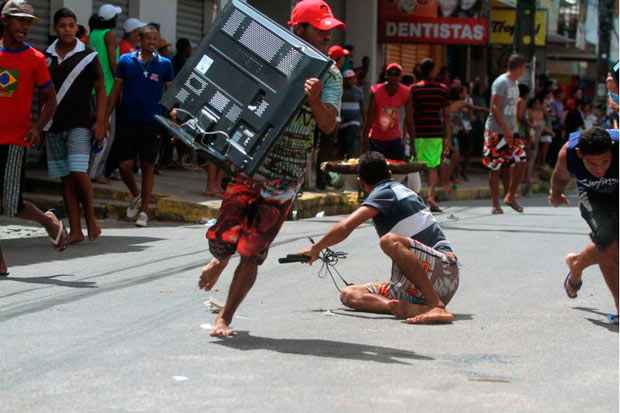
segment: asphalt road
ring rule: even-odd
[[[50,249],[40,230],[23,227],[16,221],[1,221],[2,247],[11,265],[12,277],[0,281],[0,412],[413,412],[618,412],[618,329],[606,323],[606,315],[614,306],[597,268],[588,269],[579,299],[567,300],[561,284],[566,271],[562,256],[585,245],[587,229],[576,208],[550,209],[541,198],[528,201],[525,215],[491,216],[487,203],[456,203],[440,218],[462,261],[461,286],[449,308],[457,315],[456,323],[446,326],[408,326],[387,316],[344,311],[330,280],[317,278],[316,269],[297,264],[278,265],[276,258],[303,249],[308,235],[319,237],[336,219],[332,217],[286,223],[254,287],[233,324],[241,333],[235,338],[223,340],[211,338],[208,329],[214,318],[204,303],[208,298],[224,299],[236,259],[220,280],[218,291],[208,294],[196,290],[197,272],[209,258],[203,226],[159,226],[139,229],[110,221],[101,240],[71,248],[59,255]],[[374,229],[369,225],[354,232],[340,247],[351,255],[338,266],[345,277],[358,283],[389,277],[389,261],[380,254]]]

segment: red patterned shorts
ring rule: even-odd
[[[270,246],[290,212],[298,187],[278,189],[271,182],[265,183],[248,178],[236,177],[227,187],[218,216],[216,224],[208,229],[207,236],[210,251],[213,256],[221,260],[229,258],[236,252],[243,257],[254,257],[258,264],[262,264],[266,258]]]
[[[503,167],[508,166],[512,166],[516,163],[527,162],[526,147],[526,140],[516,133],[514,136],[513,145],[509,145],[505,140],[503,135],[489,130],[485,130],[484,138],[483,161],[483,165],[492,171],[498,171]]]

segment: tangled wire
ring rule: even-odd
[[[334,251],[329,248],[327,248],[320,252],[318,258],[322,263],[318,273],[318,278],[325,278],[326,274],[330,276],[335,287],[340,292],[342,292],[336,280],[336,276],[344,283],[345,287],[353,285],[344,278],[337,269],[336,266],[341,259],[347,259],[347,253],[342,251]],[[314,245],[314,240],[310,238],[309,239]]]

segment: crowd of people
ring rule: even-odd
[[[334,64],[324,76],[305,80],[306,102],[263,161],[255,176],[233,175],[224,190],[220,173],[215,166],[209,166],[208,192],[223,198],[218,218],[207,234],[212,259],[200,275],[199,288],[211,290],[235,253],[241,255],[226,303],[216,319],[213,336],[230,336],[234,313],[252,287],[272,243],[289,214],[306,175],[310,150],[319,134],[318,151],[334,149],[340,159],[359,157],[359,182],[368,196],[360,208],[304,253],[312,263],[323,249],[338,243],[362,223],[372,218],[379,235],[381,250],[394,261],[391,282],[348,287],[340,297],[344,304],[357,309],[391,313],[415,323],[448,323],[454,318],[445,308],[458,287],[457,256],[431,212],[441,212],[435,189],[468,177],[468,167],[478,148],[488,172],[494,214],[501,214],[500,181],[504,186],[504,204],[521,213],[519,185],[533,182],[550,160],[557,161],[549,200],[554,207],[565,202],[566,176],[577,175],[582,214],[592,229],[592,242],[583,252],[571,255],[565,289],[574,298],[581,285],[581,272],[589,265],[600,264],[618,307],[617,135],[595,127],[609,121],[608,127],[618,128],[618,69],[608,79],[610,113],[603,119],[592,114],[591,104],[577,88],[566,101],[563,89],[544,80],[531,91],[519,83],[528,63],[520,54],[509,57],[505,73],[493,81],[487,106],[480,82],[466,84],[425,58],[407,75],[399,63],[388,63],[378,84],[368,85],[369,60],[364,58],[360,67],[353,67],[352,48],[331,45],[331,31],[345,26],[322,0],[303,0],[294,7],[289,24],[294,33],[334,59]],[[88,34],[71,9],[61,8],[52,17],[57,39],[43,52],[27,44],[28,33],[37,18],[33,7],[25,0],[7,0],[3,6],[0,51],[0,173],[2,192],[1,214],[35,221],[44,226],[54,247],[61,251],[69,244],[84,241],[80,218],[83,210],[89,240],[96,240],[102,233],[94,213],[92,181],[103,182],[117,171],[133,197],[125,214],[140,227],[147,226],[157,163],[169,161],[173,143],[158,126],[154,116],[164,114],[159,100],[191,54],[191,42],[179,38],[175,58],[167,57],[170,45],[161,36],[158,24],[126,19],[123,38],[118,42],[114,31],[121,8],[105,3],[90,20]],[[52,211],[44,212],[22,198],[26,149],[41,142],[44,133],[49,175],[61,178],[70,231],[66,232],[62,220]],[[428,188],[425,201],[415,192],[392,179],[387,161],[417,161],[425,165]],[[32,123],[32,97],[39,94],[39,114]],[[7,275],[9,270],[0,252],[0,274]],[[138,168],[141,174],[140,188],[134,178]]]

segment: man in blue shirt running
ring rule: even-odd
[[[120,162],[119,169],[123,180],[134,197],[127,209],[127,218],[134,219],[137,226],[144,227],[148,225],[148,208],[154,184],[154,166],[161,142],[162,131],[154,116],[163,114],[163,107],[159,103],[165,90],[174,78],[172,63],[168,58],[158,55],[157,50],[160,39],[159,31],[153,25],[147,25],[140,34],[140,49],[122,56],[118,64],[114,86],[109,99],[107,114],[111,114],[120,98],[120,103],[117,114],[117,131],[115,151]],[[137,156],[140,160],[140,166],[142,173],[141,193],[138,189],[133,174],[134,163]]]
[[[564,193],[572,174],[576,179],[581,215],[591,228],[591,241],[581,253],[570,253],[565,258],[569,271],[564,282],[564,287],[569,298],[574,299],[582,285],[582,272],[591,265],[598,264],[615,301],[616,315],[609,318],[617,324],[618,297],[619,257],[618,253],[619,223],[618,216],[619,197],[618,174],[618,130],[610,130],[594,127],[582,133],[576,132],[570,135],[569,140],[561,149],[551,181],[551,189],[549,193],[549,203],[555,207],[569,203]]]

